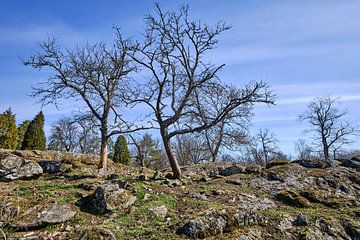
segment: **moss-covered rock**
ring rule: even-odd
[[[308,207],[310,206],[310,202],[305,198],[298,193],[294,191],[290,190],[284,190],[277,194],[276,197],[277,199],[285,204],[292,206],[303,208]]]

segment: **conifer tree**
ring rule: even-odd
[[[30,121],[29,120],[25,120],[24,122],[20,124],[17,128],[17,137],[18,135],[17,141],[17,145],[16,149],[21,149],[25,134],[30,123]]]
[[[131,158],[127,143],[126,139],[124,136],[120,135],[117,139],[114,148],[115,148],[114,151],[113,161],[119,163],[127,165],[131,164],[130,163]]]
[[[30,123],[25,134],[21,149],[32,150],[45,150],[46,148],[46,140],[44,130],[44,116],[42,111],[40,111]]]
[[[12,112],[10,108],[9,109],[4,112],[4,113],[0,114],[0,148],[9,149],[15,149],[17,145],[17,132],[15,116]]]

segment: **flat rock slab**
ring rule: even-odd
[[[28,179],[33,179],[39,177],[43,172],[42,167],[37,163],[11,153],[2,153],[0,156],[0,180],[5,181],[11,181],[19,179],[25,180]]]
[[[63,223],[69,220],[75,216],[76,212],[72,210],[69,204],[65,204],[51,203],[40,211],[37,214],[32,221],[24,222],[18,222],[14,224],[11,224],[11,228],[15,231],[28,231],[41,229],[51,224],[54,224]]]

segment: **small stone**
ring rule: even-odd
[[[293,220],[293,225],[298,226],[307,226],[308,224],[307,219],[305,215],[298,215],[294,221]]]
[[[216,178],[218,174],[218,171],[216,170],[211,170],[209,176],[209,177],[214,178]]]
[[[145,193],[144,196],[143,200],[146,201],[148,200],[151,195],[149,193]]]
[[[167,209],[164,205],[160,205],[162,206],[159,206],[151,208],[148,209],[153,216],[160,218],[165,218],[167,214],[168,210]]]
[[[239,179],[235,179],[237,180],[229,180],[225,182],[236,185],[240,185],[241,186],[242,185],[242,181]]]
[[[204,201],[208,200],[207,196],[204,194],[196,192],[192,193],[187,194],[192,198],[200,199],[202,200],[206,200]]]

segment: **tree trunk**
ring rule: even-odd
[[[180,167],[174,154],[172,150],[171,142],[169,138],[167,136],[167,129],[166,131],[165,129],[161,131],[161,134],[165,150],[171,167],[173,174],[174,178],[181,179],[182,175]]]
[[[327,145],[324,145],[324,156],[326,160],[329,160],[329,149]]]
[[[98,168],[100,169],[102,168],[106,169],[107,165],[107,131],[107,127],[102,124],[103,126],[101,128],[101,143],[100,156],[100,160]]]

